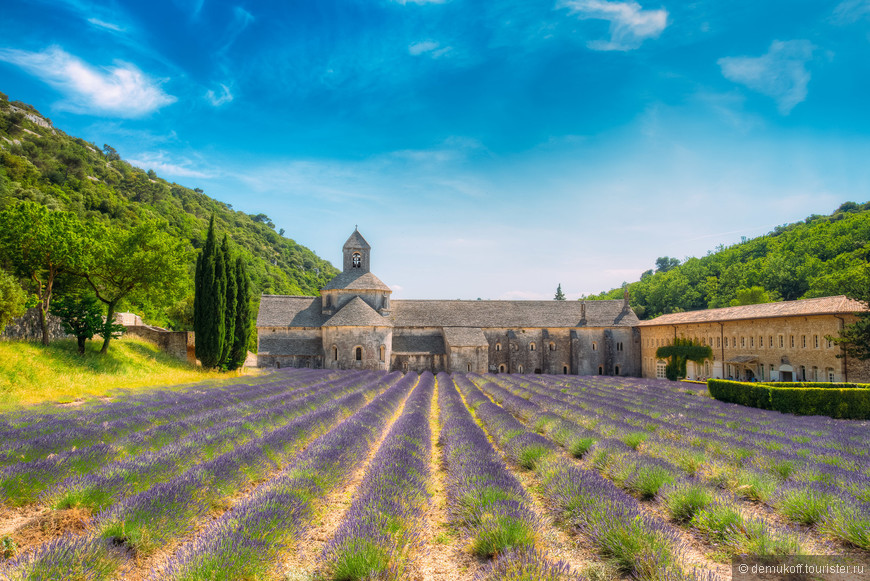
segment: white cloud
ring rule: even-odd
[[[206,92],[205,97],[213,106],[218,107],[233,101],[234,97],[227,85],[223,84],[220,84],[220,90],[216,92],[210,89]]]
[[[448,53],[452,50],[452,47],[441,47],[438,42],[428,40],[411,44],[408,48],[409,55],[415,56],[426,55],[432,58],[438,58]]]
[[[146,152],[128,160],[133,165],[141,168],[145,170],[152,169],[161,177],[165,179],[169,177],[208,178],[214,177],[213,174],[195,169],[191,160],[171,154],[165,151],[158,151],[156,152]]]
[[[588,47],[594,50],[629,50],[638,48],[645,39],[658,37],[667,25],[668,13],[666,9],[645,10],[636,2],[611,2],[604,0],[562,0],[557,6],[567,8],[581,19],[598,19],[610,21],[610,41],[591,41],[587,43]]]
[[[11,49],[0,49],[0,60],[15,64],[65,94],[67,101],[60,103],[61,107],[75,112],[131,118],[144,116],[176,101],[176,97],[166,94],[159,85],[132,64],[115,61],[115,66],[97,68],[68,53],[57,47],[50,47],[42,52],[33,52]]]
[[[806,67],[807,62],[811,59],[815,47],[807,40],[795,40],[793,41],[774,41],[766,54],[759,57],[725,57],[718,60],[722,73],[726,78],[772,98],[777,102],[780,113],[786,115],[807,96],[807,86],[811,76]]]
[[[97,18],[87,18],[88,22],[96,27],[108,30],[114,32],[125,32],[125,29],[119,25],[104,21]]]
[[[843,0],[835,9],[833,15],[834,21],[841,24],[849,24],[854,23],[866,17],[870,17],[870,0]]]

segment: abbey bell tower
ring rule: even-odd
[[[370,257],[371,247],[356,228],[343,246],[343,271],[361,274],[370,272]]]

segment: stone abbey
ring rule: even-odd
[[[584,301],[475,301],[453,300],[391,300],[391,289],[370,271],[371,247],[358,231],[354,231],[343,246],[343,271],[321,290],[320,297],[263,295],[257,323],[260,366],[448,372],[641,375],[639,321],[626,300]]]
[[[320,297],[263,295],[257,323],[260,367],[306,367],[310,368],[489,373],[663,376],[665,362],[655,357],[655,350],[680,336],[713,347],[713,359],[701,365],[689,364],[690,379],[719,378],[796,381],[870,381],[870,363],[839,357],[841,350],[826,339],[856,319],[854,313],[862,308],[861,304],[839,296],[670,314],[641,322],[630,307],[627,295],[623,300],[555,301],[391,300],[392,289],[370,271],[371,247],[356,229],[343,246],[343,271],[320,290]]]

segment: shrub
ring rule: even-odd
[[[842,419],[870,419],[870,385],[862,384],[782,383],[749,383],[712,379],[707,381],[710,394],[718,400],[753,407],[801,415],[822,415]]]

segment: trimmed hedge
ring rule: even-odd
[[[710,379],[707,383],[711,395],[717,400],[753,407],[801,415],[821,415],[843,419],[870,419],[870,385],[862,384],[832,384],[804,383],[748,383],[715,379]]]

